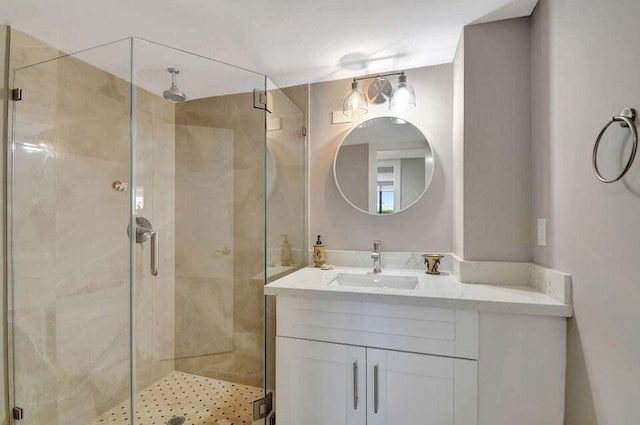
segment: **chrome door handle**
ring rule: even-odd
[[[378,377],[378,367],[377,363],[374,367],[374,413],[377,414],[379,410],[379,398]]]
[[[136,226],[135,239],[136,243],[142,244],[148,240],[150,240],[151,249],[150,250],[150,265],[151,273],[154,277],[158,275],[159,263],[159,238],[158,233],[154,230],[150,221],[143,217],[136,217],[135,222]],[[127,230],[129,234],[129,227]]]
[[[353,394],[354,410],[358,410],[358,367],[357,362],[353,362]]]
[[[150,261],[151,273],[154,277],[158,275],[159,258],[159,237],[157,232],[153,231],[151,234],[151,246],[150,253],[151,257]]]

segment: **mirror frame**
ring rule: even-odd
[[[425,194],[429,188],[432,182],[436,167],[435,152],[429,140],[421,129],[410,121],[402,117],[387,115],[382,115],[363,120],[352,127],[344,136],[340,142],[334,156],[332,165],[334,182],[342,198],[352,207],[358,211],[372,216],[379,217],[392,216],[406,211],[414,206]],[[416,199],[407,206],[401,210],[385,214],[372,213],[357,206],[349,200],[342,190],[338,181],[336,166],[337,159],[340,149],[345,141],[353,131],[357,129],[364,122],[381,118],[395,118],[404,120],[415,128],[422,134],[432,154],[433,160],[433,166],[430,174],[425,182],[425,188]]]

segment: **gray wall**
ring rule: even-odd
[[[425,159],[417,158],[407,158],[401,160],[401,199],[402,209],[408,206],[420,196],[424,189],[425,175]]]
[[[450,252],[452,248],[452,117],[453,113],[452,100],[452,64],[407,70],[408,81],[415,88],[418,107],[402,115],[422,131],[434,150],[435,158],[435,172],[428,192],[414,206],[403,212],[389,216],[372,216],[355,210],[342,198],[333,180],[332,162],[337,148],[349,129],[364,119],[380,116],[390,115],[387,105],[370,105],[369,113],[354,123],[331,125],[331,111],[341,111],[343,100],[350,89],[350,80],[343,80],[311,84],[310,141],[310,235],[322,234],[325,243],[329,249],[363,250],[370,249],[373,239],[380,239],[383,243],[383,250],[390,251],[416,250]],[[363,89],[369,87],[365,82]]]
[[[454,166],[464,166],[456,172],[455,198],[456,202],[456,252],[467,260],[530,261],[530,73],[530,31],[529,18],[521,18],[465,27],[462,42],[455,59],[455,155]]]
[[[366,143],[355,145],[345,145],[340,150],[340,154],[337,159],[335,169],[338,180],[343,183],[341,189],[345,196],[356,206],[364,210],[369,210],[369,151],[370,145]]]
[[[591,150],[594,139],[606,120],[624,107],[640,108],[640,2],[633,0],[604,1],[596,0],[542,0],[532,16],[532,97],[533,207],[534,217],[548,217],[548,247],[533,247],[534,261],[569,273],[573,276],[575,318],[569,322],[566,415],[566,425],[626,425],[640,423],[640,268],[640,162],[636,161],[627,179],[616,184],[606,185],[596,181],[591,168]],[[615,155],[608,145],[604,154]]]
[[[464,166],[464,32],[463,30],[458,44],[453,64],[453,147],[452,151],[453,161],[453,206],[452,210],[453,214],[453,252],[460,257],[464,258],[464,172],[463,174]]]

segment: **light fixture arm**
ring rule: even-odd
[[[406,72],[403,71],[399,72],[395,72],[380,74],[372,76],[360,77],[353,78],[354,83],[355,82],[369,79],[373,79],[386,77],[393,76],[404,76]]]

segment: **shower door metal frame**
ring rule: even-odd
[[[17,111],[16,104],[23,97],[18,97],[14,100],[7,97],[5,103],[6,107],[4,119],[6,123],[4,161],[6,166],[3,175],[5,191],[4,195],[5,203],[3,209],[5,220],[4,235],[5,259],[4,312],[3,317],[5,329],[3,342],[6,354],[4,382],[6,386],[5,406],[11,424],[29,415],[29,411],[24,411],[16,405],[15,382],[16,378],[15,361],[16,357],[13,327],[15,323],[13,317],[14,311],[13,292],[12,288],[15,283],[13,260],[13,231],[14,161],[15,131]],[[136,40],[141,40],[205,59],[262,76],[264,85],[256,90],[267,94],[267,77],[263,74],[159,43],[135,37],[127,37],[122,39],[55,57],[42,62],[28,65],[33,66],[52,61],[75,56],[81,53],[119,42],[129,41],[129,174],[128,223],[131,229],[136,227],[136,143],[137,139],[136,116],[136,59],[135,54]],[[135,326],[136,245],[135,232],[128,237],[129,245],[129,392],[130,425],[136,423],[135,415],[136,381],[136,339]],[[267,320],[266,299],[262,299],[265,305],[262,315],[264,333],[263,352],[263,388],[265,404],[269,397],[267,390],[267,353],[266,334]],[[10,69],[10,27],[7,27],[6,55],[7,67],[5,82],[7,88],[15,89],[15,73],[21,69]],[[263,209],[264,225],[264,233],[262,244],[264,252],[263,285],[266,284],[267,227],[266,172],[265,168]],[[263,126],[262,141],[265,159],[267,145],[266,141],[267,107],[263,108]],[[28,99],[29,93],[25,91],[24,98]]]

